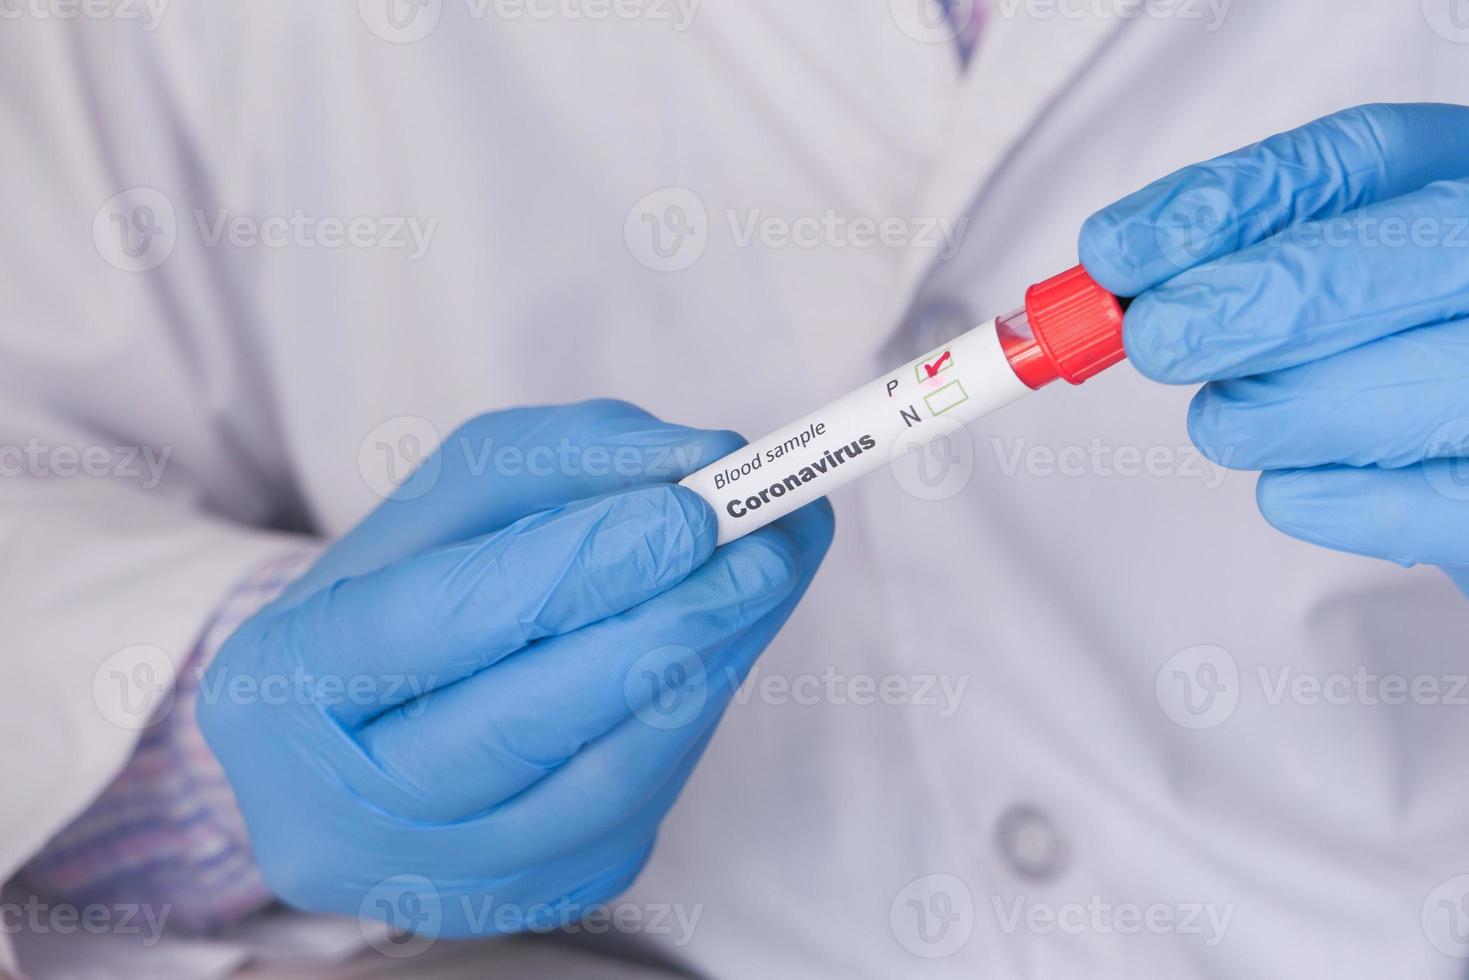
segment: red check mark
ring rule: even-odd
[[[950,357],[950,352],[945,351],[933,364],[925,364],[924,368],[929,378],[935,377],[942,368],[944,364]]]

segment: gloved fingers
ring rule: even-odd
[[[717,532],[713,511],[695,494],[674,484],[629,491],[533,515],[486,537],[438,549],[337,584],[283,614],[287,643],[302,667],[317,673],[380,681],[373,698],[341,698],[330,708],[349,728],[417,696],[451,685],[541,638],[569,632],[625,611],[677,585],[711,556]]]
[[[1080,236],[1080,256],[1089,273],[1117,296],[1137,296],[1182,272],[1262,241],[1285,228],[1304,221],[1331,217],[1409,193],[1435,181],[1469,177],[1469,107],[1435,104],[1366,105],[1340,112],[1204,163],[1186,167],[1113,204],[1087,220]]]
[[[520,853],[551,854],[578,846],[646,809],[651,798],[659,815],[672,804],[728,704],[754,662],[787,620],[811,579],[830,539],[831,519],[828,508],[812,504],[776,523],[801,544],[801,577],[795,591],[716,655],[698,658],[673,654],[638,666],[628,679],[643,690],[633,715],[571,759],[564,767],[481,819],[471,833],[481,832],[501,840],[511,834]]]
[[[1312,467],[1335,463],[1362,466],[1400,467],[1437,457],[1469,455],[1469,319],[1406,331],[1305,365],[1251,377],[1210,383],[1195,396],[1188,417],[1191,438],[1209,458],[1224,467],[1261,470]]]
[[[645,799],[627,810],[621,817],[589,834],[574,833],[580,804],[546,824],[541,834],[518,813],[507,814],[499,810],[465,821],[446,823],[391,821],[380,826],[381,837],[394,854],[413,855],[412,866],[401,866],[401,873],[426,876],[440,888],[457,881],[492,890],[509,901],[548,893],[548,878],[560,889],[577,888],[590,872],[617,863],[619,855],[634,852],[651,840],[693,772],[718,727],[717,711],[697,727],[692,724],[681,750],[661,773],[646,781]]]
[[[1277,529],[1293,537],[1339,551],[1389,560],[1404,566],[1421,563],[1464,568],[1469,561],[1469,460],[1443,459],[1397,469],[1340,466],[1272,471],[1262,474],[1257,489],[1258,506],[1266,519]]]
[[[572,501],[641,486],[675,482],[744,445],[744,440],[733,432],[695,429],[663,422],[634,405],[614,400],[596,400],[567,405],[513,409],[480,415],[458,428],[431,454],[392,498],[385,501],[331,548],[318,563],[276,601],[284,608],[343,578],[361,574],[424,551],[499,530],[528,515]]]
[[[432,825],[445,851],[462,854],[471,873],[495,873],[506,860],[530,866],[589,845],[631,820],[656,820],[671,806],[738,686],[737,671],[729,665],[750,656],[744,639],[730,645],[743,650],[722,650],[701,665],[693,658],[672,661],[657,671],[657,693],[640,711],[580,751],[552,775],[532,785],[501,806],[472,819]]]
[[[832,542],[835,528],[833,511],[826,498],[821,498],[772,524],[788,533],[797,546],[799,559],[799,576],[796,585],[783,601],[754,624],[732,651],[726,667],[735,687],[742,683],[756,660],[778,633],[794,610],[803,599]]]
[[[1469,181],[1442,182],[1340,219],[1341,225],[1309,223],[1268,241],[1193,269],[1138,297],[1126,312],[1124,338],[1129,357],[1144,375],[1166,383],[1188,383],[1248,376],[1308,362],[1396,332],[1469,315]]]
[[[678,585],[627,611],[534,644],[499,663],[446,688],[425,695],[371,721],[358,734],[358,741],[386,775],[387,786],[359,787],[359,791],[394,814],[417,820],[454,820],[487,810],[561,767],[582,748],[644,708],[649,694],[643,673],[687,669],[695,657],[717,664],[718,654],[785,599],[797,585],[801,559],[797,544],[785,530],[773,525],[723,547]]]
[[[737,639],[710,656],[680,656],[676,650],[650,659],[628,675],[638,710],[569,760],[563,767],[505,803],[479,817],[436,827],[456,853],[488,853],[483,841],[496,841],[496,852],[525,860],[546,860],[584,846],[629,821],[657,821],[677,797],[736,689],[744,681],[751,664],[783,625],[816,568],[830,538],[831,516],[828,507],[812,504],[776,523],[801,546],[801,578],[796,590]]]

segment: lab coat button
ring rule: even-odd
[[[1027,880],[1040,882],[1053,880],[1063,874],[1069,862],[1069,846],[1045,812],[1030,804],[1017,804],[1006,810],[997,823],[995,831],[995,843],[1007,866],[1017,875]]]

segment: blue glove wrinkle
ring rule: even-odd
[[[1139,370],[1152,379],[1170,383],[1189,383],[1242,376],[1280,369],[1337,353],[1393,333],[1469,314],[1469,260],[1447,243],[1407,240],[1400,246],[1367,238],[1394,223],[1403,234],[1427,221],[1444,234],[1445,215],[1469,212],[1469,183],[1443,182],[1431,189],[1368,208],[1350,217],[1346,227],[1311,225],[1187,272],[1136,299],[1128,311],[1124,326],[1124,341]],[[1342,232],[1362,236],[1349,247],[1335,243]]]
[[[681,646],[698,653],[707,670],[718,669],[717,654],[785,599],[796,586],[790,537],[768,529],[720,548],[714,557],[669,591],[624,612],[522,649],[485,672],[434,692],[418,717],[382,716],[359,734],[364,748],[395,784],[439,786],[427,805],[412,795],[400,805],[419,817],[450,820],[494,807],[541,779],[648,702],[652,689],[627,689],[627,677],[640,658],[662,647]],[[546,713],[566,721],[557,725],[535,724]],[[419,753],[421,739],[436,746],[431,757]],[[453,780],[461,771],[480,774],[473,780]]]
[[[1083,225],[1079,243],[1080,260],[1099,283],[1119,296],[1137,296],[1190,269],[1253,245],[1303,221],[1330,218],[1415,191],[1436,180],[1469,178],[1469,108],[1450,105],[1380,105],[1355,107],[1203,163],[1178,170],[1091,216]]]

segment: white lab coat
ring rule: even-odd
[[[375,426],[407,416],[440,432],[486,409],[613,395],[670,419],[759,435],[1019,300],[1023,286],[1075,262],[1077,228],[1090,212],[1167,171],[1359,102],[1469,99],[1469,50],[1412,3],[1236,0],[1224,16],[1045,17],[1050,5],[1002,4],[966,77],[947,44],[914,41],[884,3],[708,1],[685,32],[666,21],[472,18],[464,0],[428,4],[440,21],[422,41],[385,43],[349,3],[177,1],[152,32],[136,21],[11,19],[0,33],[3,259],[0,263],[0,432],[15,444],[169,447],[163,485],[148,491],[127,478],[12,476],[0,481],[0,605],[7,632],[0,702],[0,879],[17,870],[124,766],[136,734],[107,720],[92,680],[114,651],[145,643],[180,661],[230,583],[309,524],[327,538],[349,528],[377,502],[358,455]],[[693,937],[620,937],[664,961],[713,977],[1457,976],[1462,964],[1434,948],[1434,887],[1469,868],[1469,784],[1458,767],[1469,729],[1453,706],[1335,705],[1273,696],[1281,667],[1314,677],[1369,671],[1450,678],[1463,670],[1467,603],[1440,575],[1323,551],[1279,536],[1254,511],[1252,474],[1223,475],[1184,450],[1187,390],[1156,386],[1123,366],[1077,390],[1047,390],[982,421],[954,444],[973,476],[939,501],[911,477],[882,472],[837,494],[838,539],[807,600],[763,659],[674,812],[629,902],[699,909]],[[220,208],[235,216],[436,217],[429,250],[205,245]],[[741,244],[750,218],[789,220],[836,215],[968,219],[960,248],[945,260],[929,247]],[[177,214],[173,253],[151,272],[119,271],[93,242],[93,218],[114,193],[142,185],[163,193]],[[663,187],[693,190],[709,215],[705,251],[687,270],[655,271],[637,260],[635,203]],[[1212,666],[1235,667],[1237,707],[1211,728],[1170,720],[1174,655],[1204,644]],[[911,685],[908,703],[862,705],[862,677]],[[1176,924],[1154,928],[1091,909],[1129,903]],[[204,945],[178,961],[206,973],[234,961]]]

